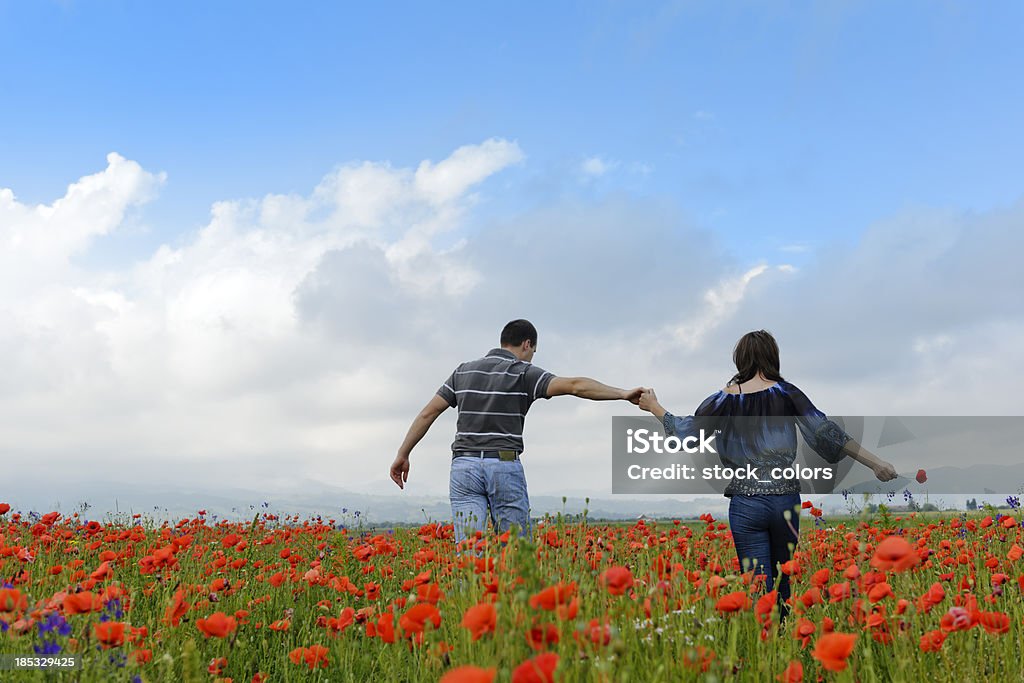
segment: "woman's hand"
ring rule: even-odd
[[[643,390],[639,400],[639,407],[643,410],[651,413],[660,419],[666,412],[659,402],[653,388]]]
[[[883,461],[879,461],[872,469],[877,479],[881,481],[888,481],[896,478],[898,475],[894,468],[890,463]]]

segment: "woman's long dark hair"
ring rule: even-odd
[[[785,381],[780,373],[779,347],[773,336],[765,330],[748,332],[738,341],[734,349],[733,358],[737,371],[728,384],[741,384],[748,381],[757,375],[758,371],[766,378],[773,381]]]

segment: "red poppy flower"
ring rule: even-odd
[[[716,608],[719,612],[728,613],[744,610],[750,607],[751,601],[748,595],[742,591],[737,591],[725,595],[720,598],[716,604]]]
[[[973,627],[977,622],[976,616],[972,616],[971,612],[963,607],[959,606],[955,606],[950,608],[948,612],[941,617],[940,622],[940,628],[944,631],[948,632],[953,631],[966,631]]]
[[[236,620],[222,612],[217,612],[206,618],[201,618],[196,621],[196,626],[207,638],[211,637],[224,638],[230,633],[236,630],[237,626]]]
[[[391,644],[395,642],[394,623],[393,625],[394,615],[390,612],[385,612],[379,616],[377,622],[367,622],[366,627],[366,632],[368,637],[380,637],[383,642]]]
[[[600,646],[605,646],[609,644],[611,640],[611,626],[607,619],[601,620],[594,618],[589,621],[584,631],[587,637],[594,644]],[[580,640],[578,634],[574,634],[578,643]]]
[[[121,646],[124,641],[125,623],[108,621],[94,624],[94,634],[104,649]]]
[[[927,481],[927,475],[925,469],[919,469],[916,475],[916,481],[922,484]]]
[[[831,671],[841,671],[847,668],[847,660],[852,652],[857,638],[856,634],[849,634],[834,632],[824,634],[817,640],[812,656],[819,661],[824,668]]]
[[[178,588],[173,597],[172,604],[166,609],[163,620],[168,623],[174,626],[178,625],[181,618],[187,612],[191,605],[184,600],[184,590]]]
[[[944,600],[946,595],[943,587],[939,582],[934,582],[925,594],[920,597],[917,604],[919,610],[926,613],[930,611],[934,606],[940,603]]]
[[[809,643],[811,637],[817,629],[813,622],[805,618],[800,618],[797,623],[797,626],[793,634],[793,637],[801,641],[801,647],[806,648]]]
[[[802,663],[798,660],[793,660],[781,674],[775,678],[782,683],[802,683],[803,679],[803,668]]]
[[[628,568],[621,566],[615,566],[602,573],[599,579],[600,583],[605,586],[612,595],[622,595],[633,585],[634,581],[632,573]]]
[[[496,673],[495,667],[485,669],[480,667],[466,665],[451,670],[441,677],[439,683],[492,683]]]
[[[444,597],[444,593],[440,589],[438,585],[434,583],[425,583],[417,586],[417,601],[422,603],[427,602],[435,605]]]
[[[439,610],[433,605],[429,603],[418,603],[411,608],[402,615],[399,620],[399,625],[406,635],[423,633],[427,623],[431,623],[435,629],[440,628],[441,618]]]
[[[469,630],[472,635],[472,641],[476,641],[484,635],[488,633],[493,633],[496,628],[497,611],[493,603],[482,603],[468,608],[464,614],[461,625]]]
[[[91,592],[80,592],[66,595],[63,600],[63,608],[66,615],[81,614],[102,610],[103,606],[100,598]]]
[[[215,676],[220,676],[227,666],[228,662],[227,658],[223,657],[219,657],[211,660],[207,670],[208,673]]]
[[[922,652],[936,652],[940,651],[946,637],[946,633],[941,630],[934,630],[928,632],[921,636],[919,643],[919,647]]]
[[[27,598],[18,589],[10,588],[0,588],[0,613],[22,611],[27,608]]]
[[[1007,614],[996,612],[980,612],[978,615],[978,621],[987,633],[999,635],[1009,632],[1010,620]]]
[[[300,647],[289,652],[289,659],[295,664],[300,664],[305,663],[311,671],[317,667],[326,668],[329,664],[328,653],[328,649],[321,645],[313,645],[309,647]]]
[[[777,603],[778,597],[778,590],[773,590],[760,597],[755,604],[754,612],[757,620],[763,624],[767,624],[771,617],[772,612]]]
[[[559,605],[568,605],[576,593],[576,583],[572,582],[568,584],[559,583],[544,589],[530,598],[529,603],[532,608],[552,611]]]
[[[579,598],[573,597],[571,601],[566,605],[557,605],[555,609],[556,616],[559,620],[568,621],[575,619],[577,616],[579,608]]]
[[[526,632],[526,639],[531,648],[537,651],[541,650],[547,645],[559,644],[560,638],[560,634],[558,628],[553,624],[544,624],[533,627]]]
[[[885,571],[901,572],[914,567],[920,563],[920,558],[909,543],[902,536],[889,536],[876,547],[874,555],[870,563],[875,568]]]
[[[554,672],[559,662],[559,655],[555,653],[545,653],[524,661],[512,671],[512,683],[554,683]]]
[[[876,603],[887,597],[896,597],[890,585],[886,582],[884,583],[876,584],[871,587],[868,592],[868,598],[870,603]]]
[[[836,603],[851,597],[851,585],[849,581],[845,581],[831,585],[828,590],[830,596],[829,601],[831,603]]]

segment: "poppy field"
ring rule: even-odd
[[[513,681],[761,681],[1020,680],[1024,628],[1024,542],[1019,519],[999,513],[878,515],[829,519],[805,501],[797,552],[782,568],[792,579],[791,612],[780,627],[775,592],[767,593],[759,576],[739,569],[727,523],[705,514],[699,521],[641,521],[631,524],[598,524],[547,517],[536,525],[530,538],[480,536],[457,549],[450,523],[384,530],[345,527],[338,519],[282,517],[266,512],[242,523],[208,519],[204,511],[170,524],[126,514],[104,523],[54,512],[26,517],[0,502],[0,655],[79,658],[76,670],[0,670],[0,680],[263,682],[276,681]]]

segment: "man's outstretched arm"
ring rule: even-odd
[[[400,488],[404,489],[404,483],[408,480],[409,464],[409,457],[413,449],[427,432],[437,417],[449,407],[448,401],[436,394],[414,419],[390,469],[390,475],[392,479]]]
[[[643,387],[626,390],[606,385],[593,379],[585,377],[554,377],[549,383],[547,389],[547,396],[551,397],[563,395],[571,395],[591,400],[627,400],[634,404],[638,404],[640,396],[643,391]]]

